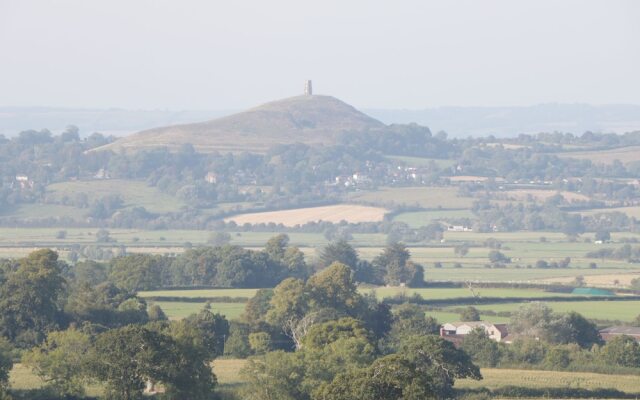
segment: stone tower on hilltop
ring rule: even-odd
[[[304,93],[305,95],[309,95],[309,96],[313,94],[312,86],[312,82],[311,80],[307,80],[306,82],[305,80]]]

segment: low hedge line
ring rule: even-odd
[[[418,295],[400,296],[384,298],[382,301],[388,304],[401,304],[405,302],[422,305],[442,306],[459,305],[475,305],[490,304],[513,303],[544,302],[578,302],[603,300],[612,301],[635,301],[640,300],[640,296],[626,296],[622,297],[614,296],[591,296],[569,297],[558,296],[544,297],[463,297],[444,299],[425,299]]]
[[[247,297],[232,297],[228,296],[210,297],[190,297],[168,296],[152,296],[143,298],[148,301],[167,302],[177,302],[200,303],[204,303],[208,302],[217,303],[244,303],[248,302],[249,298]]]
[[[628,393],[609,388],[592,389],[574,388],[555,387],[545,388],[532,388],[516,386],[505,386],[494,389],[479,388],[481,389],[458,389],[458,398],[468,400],[475,400],[499,398],[536,398],[559,399],[603,399],[607,398],[624,399],[639,399],[640,393]]]

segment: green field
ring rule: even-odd
[[[174,302],[154,301],[148,303],[159,305],[165,313],[170,319],[181,319],[193,314],[197,313],[203,309],[206,303],[184,302]],[[244,311],[245,303],[210,303],[212,312],[221,314],[227,317],[227,319],[237,319]]]
[[[564,312],[575,311],[590,319],[607,320],[631,321],[640,314],[640,301],[615,301],[597,300],[595,301],[571,302],[548,302],[544,303],[557,312]],[[506,311],[513,312],[526,304],[521,303],[507,303],[501,304],[480,305],[476,307],[480,310],[489,310],[497,312]]]
[[[385,158],[401,162],[411,167],[421,167],[428,166],[432,163],[436,163],[437,167],[442,169],[451,167],[456,164],[456,161],[451,159],[442,159],[428,158],[405,156],[385,156]]]
[[[362,289],[361,292],[369,292],[374,290],[378,298],[392,297],[399,294],[404,294],[407,296],[417,293],[425,299],[448,299],[464,297],[473,297],[472,292],[466,288],[422,288],[410,289],[400,288],[383,287],[374,289]],[[571,294],[567,294],[547,292],[537,289],[521,289],[499,288],[476,288],[475,291],[483,297],[501,297],[538,298],[561,296],[572,296]]]
[[[445,221],[453,219],[468,218],[472,219],[474,216],[470,210],[466,209],[459,210],[444,210],[424,211],[408,212],[402,213],[393,218],[393,222],[402,222],[408,224],[410,227],[415,228],[426,226],[435,221]]]
[[[466,379],[456,381],[455,388],[479,388],[484,387],[492,389],[508,386],[513,386],[531,388],[579,388],[592,390],[606,388],[616,389],[628,393],[640,393],[640,378],[636,375],[614,375],[578,372],[570,372],[548,371],[482,368],[481,373],[485,379],[478,381]]]
[[[174,197],[162,192],[158,188],[148,186],[145,182],[128,180],[113,179],[109,180],[69,181],[67,182],[57,183],[47,186],[47,196],[60,202],[64,197],[72,199],[79,193],[85,193],[88,197],[88,203],[90,204],[94,201],[108,195],[118,195],[122,197],[126,207],[140,206],[146,208],[148,211],[162,213],[180,210],[186,204],[180,200]]]
[[[434,209],[440,208],[445,209],[456,209],[471,208],[474,199],[457,196],[458,189],[455,187],[424,187],[383,187],[373,191],[360,191],[350,193],[348,197],[350,201],[361,202],[384,206],[390,204],[402,204],[412,206],[418,206],[423,208]]]

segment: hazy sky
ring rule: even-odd
[[[419,108],[446,105],[528,105],[547,102],[626,103],[640,104],[640,1],[599,0],[410,1],[292,0],[212,0],[206,1],[184,0],[0,0],[0,105],[196,109],[240,109],[266,101],[301,93],[304,79],[313,79],[316,93],[331,94],[361,108]]]

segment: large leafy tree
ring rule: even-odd
[[[34,348],[23,356],[22,362],[28,366],[58,394],[62,396],[80,396],[84,394],[84,389],[87,382],[86,366],[87,356],[91,345],[89,336],[75,329],[71,329],[64,331],[50,332],[45,342],[41,345]]]
[[[403,341],[399,352],[378,359],[368,368],[355,369],[339,375],[330,383],[324,386],[314,398],[319,399],[346,400],[404,400],[437,399],[450,397],[455,379],[466,378],[481,379],[482,377],[477,366],[473,364],[469,356],[462,351],[455,348],[451,343],[431,334],[426,336],[412,336]]]
[[[122,328],[113,329],[102,334],[97,338],[88,359],[88,372],[92,377],[106,383],[108,393],[111,398],[119,400],[131,400],[140,398],[145,384],[149,382],[161,382],[166,388],[166,394],[169,399],[206,399],[210,397],[216,381],[210,367],[206,351],[198,351],[202,348],[193,346],[193,337],[179,334],[176,339],[155,329],[137,325],[130,325]]]
[[[5,282],[0,288],[0,333],[18,345],[26,347],[42,342],[47,332],[57,328],[64,322],[61,310],[61,304],[66,286],[66,282],[62,275],[57,253],[46,249],[33,252],[27,257],[19,260],[17,269],[8,273]]]
[[[320,263],[324,268],[336,262],[341,263],[353,269],[355,269],[358,263],[358,255],[355,249],[345,240],[339,240],[328,244],[320,251]]]
[[[6,388],[8,384],[9,380],[9,374],[13,366],[12,346],[6,338],[0,337],[0,398],[2,398],[2,393]]]

